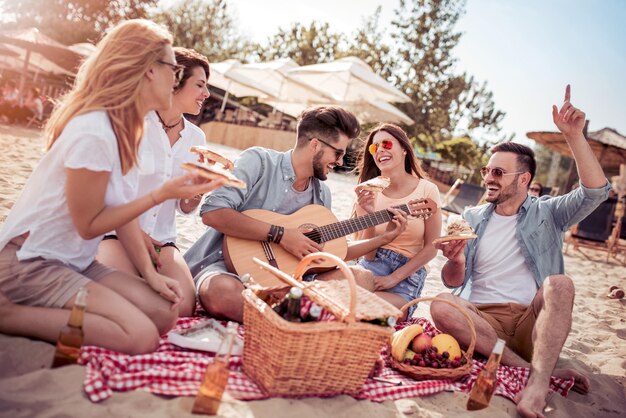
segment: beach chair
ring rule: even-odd
[[[444,211],[444,216],[449,215],[448,213],[461,214],[466,207],[476,206],[481,200],[486,191],[484,187],[459,181],[457,181],[450,190],[458,187],[458,192],[450,201],[451,191],[446,194],[447,199],[444,198],[442,210]]]
[[[564,252],[567,254],[570,245],[573,245],[575,250],[579,250],[579,248],[588,248],[601,251],[605,251],[610,255],[609,251],[610,247],[609,239],[613,230],[613,222],[617,199],[610,198],[603,202],[590,214],[578,224],[573,226],[565,238],[566,247]]]

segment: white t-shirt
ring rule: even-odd
[[[514,302],[525,305],[529,305],[533,299],[538,288],[532,274],[528,268],[515,235],[516,231],[517,214],[512,216],[501,216],[494,212],[488,222],[477,248],[473,270],[472,286],[469,298],[470,302],[477,304]]]
[[[146,117],[145,131],[139,152],[139,178],[138,195],[145,195],[161,186],[166,181],[186,173],[181,167],[181,163],[197,161],[197,155],[188,151],[191,146],[206,145],[204,132],[193,124],[184,119],[184,127],[180,133],[180,137],[172,147],[168,138],[155,112],[150,112]],[[178,205],[178,200],[170,199],[150,209],[140,216],[140,227],[153,238],[162,242],[176,242],[176,232],[175,213],[177,208],[182,213]]]
[[[126,203],[136,197],[137,187],[137,170],[132,168],[126,176],[122,176],[117,141],[106,111],[95,111],[72,118],[57,140],[35,168],[25,185],[20,196],[13,207],[0,233],[0,252],[12,238],[27,232],[31,233],[17,254],[19,261],[39,257],[58,260],[79,271],[86,269],[93,261],[102,236],[89,240],[81,238],[70,216],[65,193],[66,168],[77,169],[86,169],[97,172],[104,171],[111,173],[105,195],[105,204],[110,207]]]

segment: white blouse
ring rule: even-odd
[[[202,130],[186,120],[183,121],[184,127],[180,133],[180,137],[172,147],[169,140],[155,112],[151,112],[147,115],[144,137],[140,145],[139,195],[144,195],[160,187],[164,182],[187,173],[181,167],[181,163],[197,161],[197,155],[188,151],[191,146],[206,145],[205,136]],[[178,205],[178,200],[170,199],[152,208],[140,216],[140,227],[153,238],[164,243],[169,242],[176,242],[177,235],[175,218],[176,210],[183,214]]]
[[[13,237],[29,232],[31,233],[17,254],[18,260],[26,260],[37,257],[59,260],[78,271],[84,270],[93,262],[102,236],[89,240],[81,238],[70,216],[65,193],[66,169],[85,169],[97,172],[102,171],[111,172],[105,195],[105,206],[115,206],[127,203],[137,197],[137,170],[132,168],[126,176],[122,175],[117,143],[109,118],[105,111],[95,111],[74,117],[67,125],[55,143],[45,155],[31,174],[0,232],[0,252]]]

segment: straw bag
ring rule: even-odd
[[[355,394],[359,392],[379,356],[380,351],[393,333],[393,328],[358,321],[392,316],[398,318],[402,312],[376,295],[356,285],[353,274],[345,263],[335,255],[324,253],[313,253],[302,259],[294,275],[296,279],[259,260],[254,261],[288,284],[302,288],[304,295],[336,316],[337,321],[296,323],[286,321],[249,289],[244,290],[244,321],[245,327],[243,365],[243,371],[271,396],[335,395],[340,393]],[[317,281],[302,284],[302,276],[310,262],[321,258],[335,262],[348,280]]]
[[[455,303],[440,298],[432,297],[425,297],[423,298],[418,298],[404,305],[401,309],[404,313],[411,306],[421,301],[435,301],[447,304],[458,310],[464,317],[468,325],[470,332],[470,343],[466,352],[462,351],[462,355],[465,359],[466,363],[456,368],[448,368],[444,369],[438,368],[413,366],[405,363],[399,362],[390,355],[391,366],[400,372],[411,377],[416,380],[445,379],[457,379],[470,373],[472,366],[472,358],[476,341],[476,331],[472,320],[466,312]],[[391,353],[391,348],[389,345],[389,350]]]

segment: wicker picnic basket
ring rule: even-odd
[[[358,321],[392,316],[399,318],[402,312],[376,295],[356,285],[353,274],[341,259],[331,254],[323,253],[313,253],[302,259],[294,275],[295,279],[259,260],[255,261],[291,286],[301,287],[305,296],[336,316],[337,321],[296,323],[286,321],[275,312],[250,289],[244,290],[244,321],[245,327],[243,365],[244,372],[249,376],[271,396],[331,395],[341,393],[354,394],[359,391],[379,357],[380,351],[393,333],[393,328]],[[310,263],[321,258],[335,262],[348,280],[301,282],[302,275]]]
[[[467,313],[456,304],[441,298],[431,297],[425,297],[423,298],[418,298],[404,305],[401,309],[404,313],[411,306],[419,302],[426,301],[435,301],[447,304],[455,308],[462,314],[468,325],[470,332],[470,343],[466,351],[462,351],[462,355],[465,359],[466,363],[456,368],[436,369],[437,368],[415,366],[399,362],[390,355],[391,366],[402,373],[411,377],[416,380],[445,379],[457,379],[470,373],[472,366],[472,358],[476,342],[476,334],[475,327],[472,320]]]

